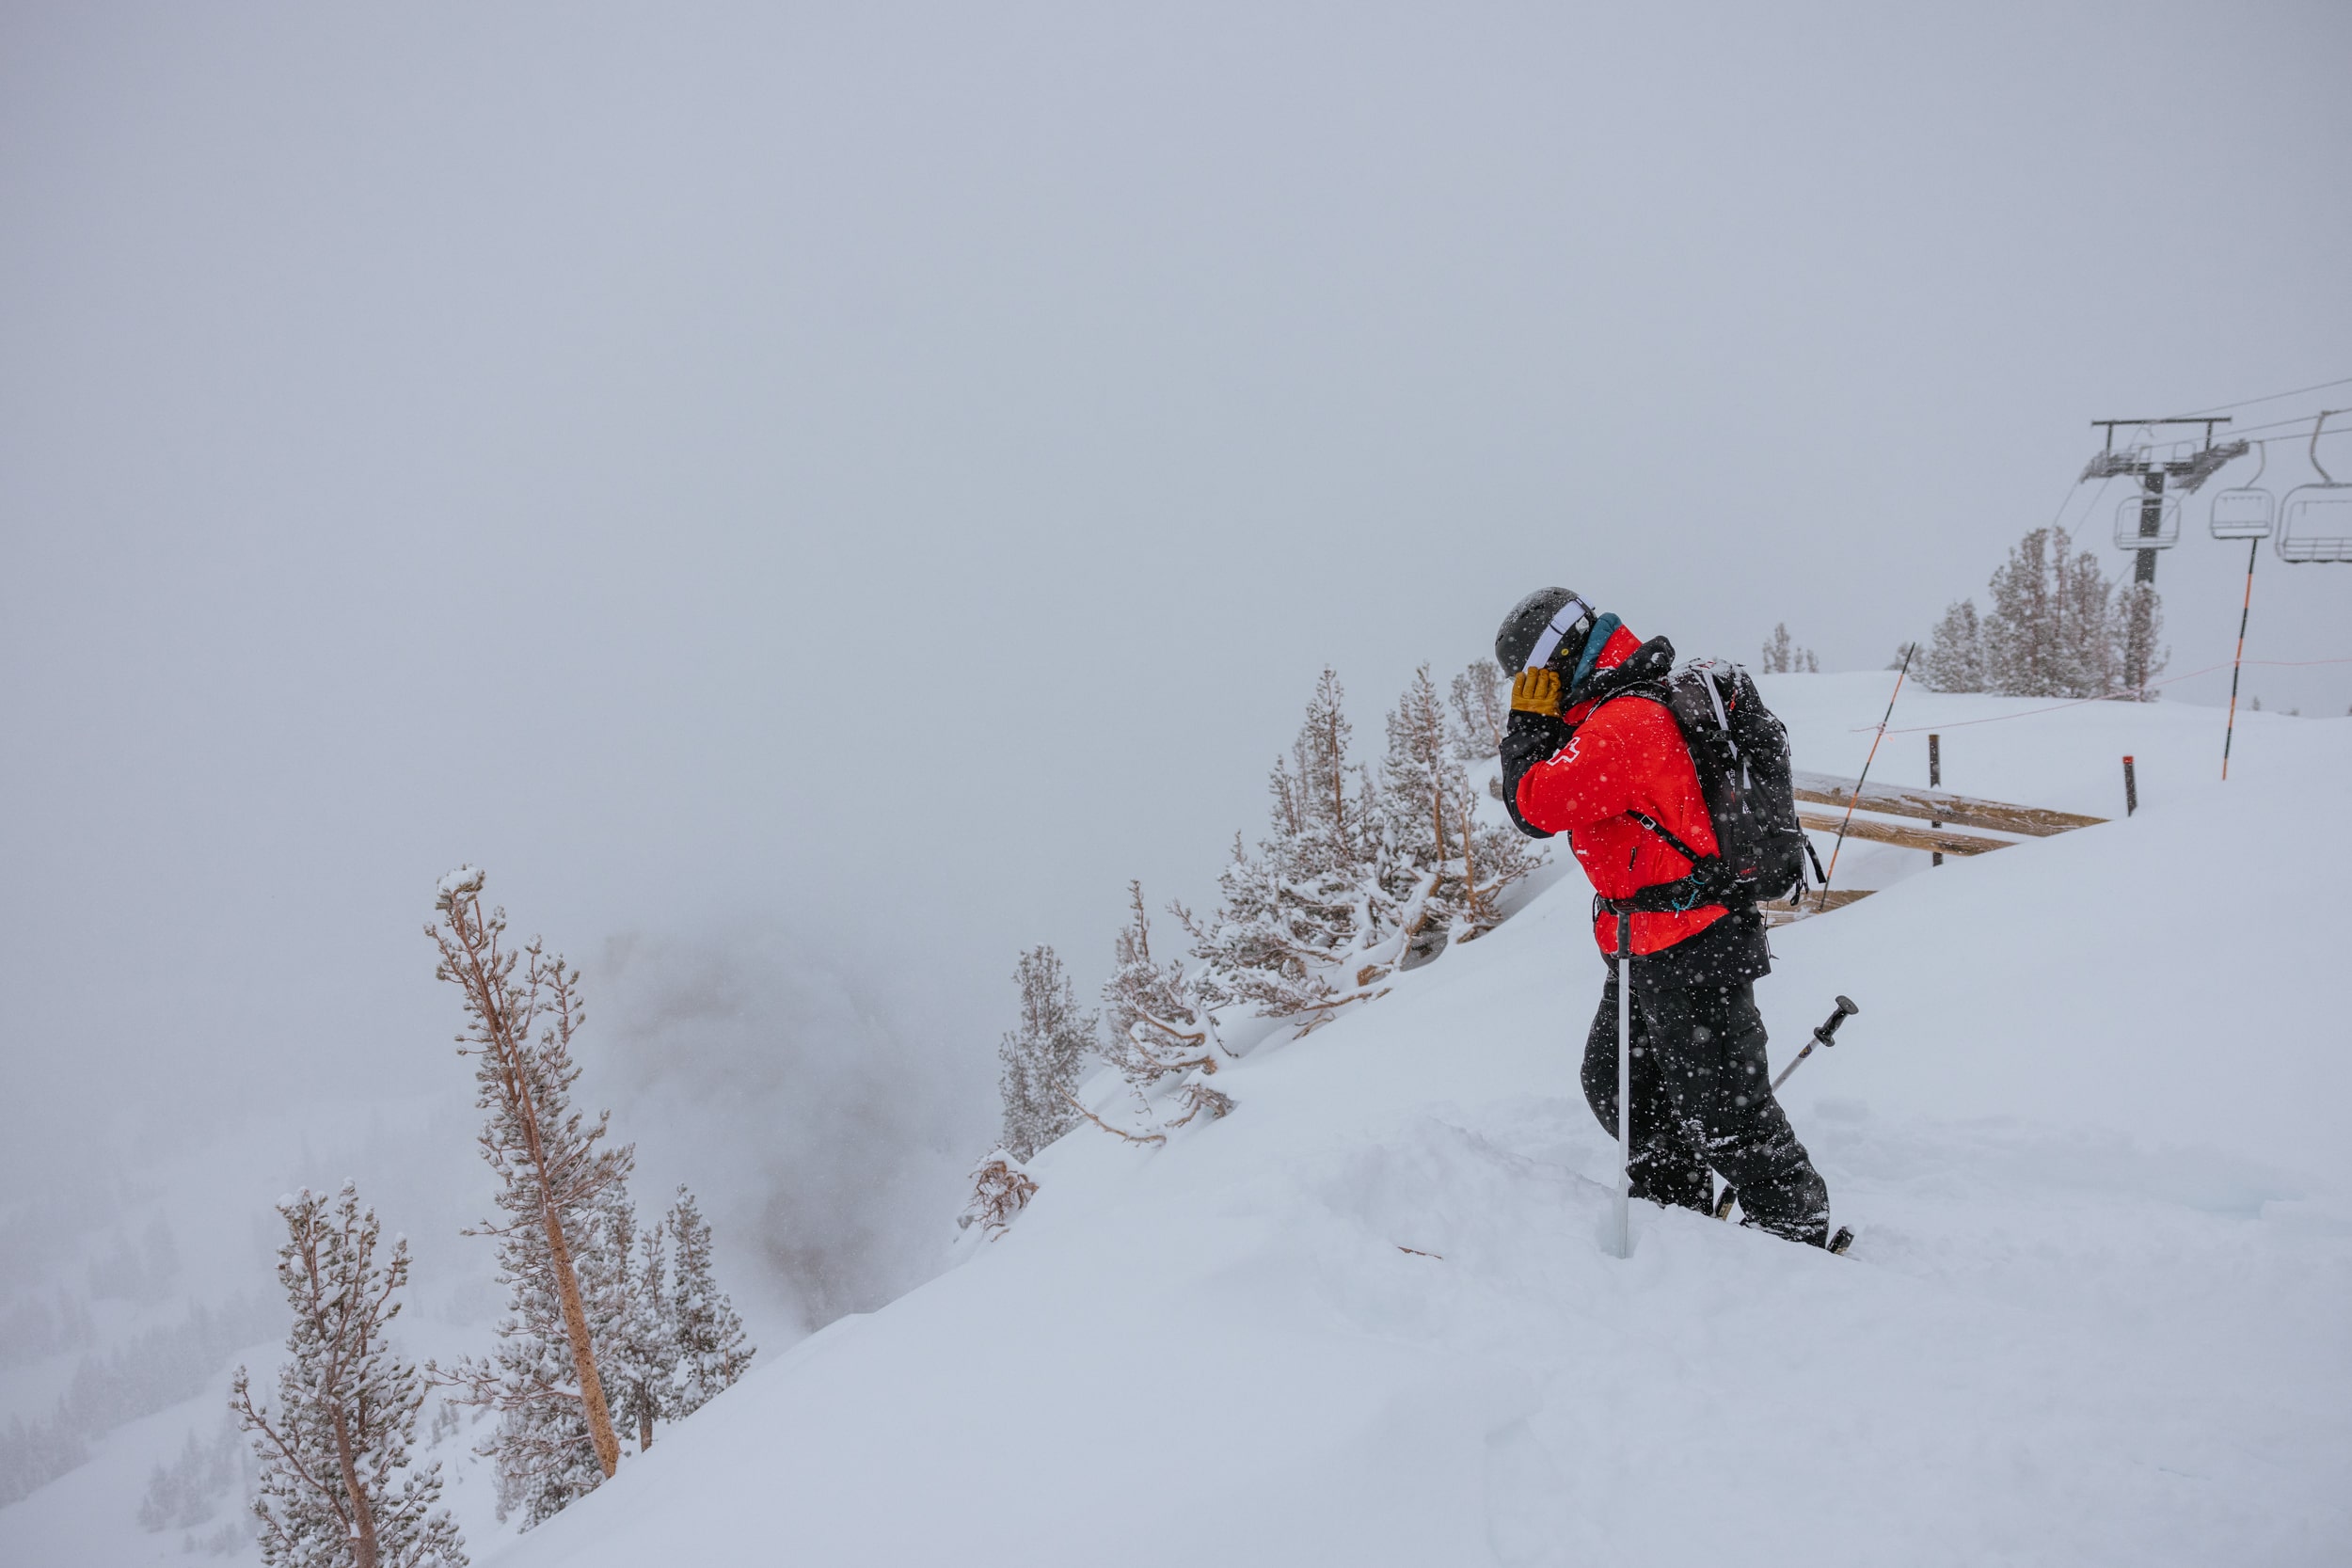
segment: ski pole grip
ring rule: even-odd
[[[1846,1018],[1859,1012],[1858,1006],[1841,993],[1836,999],[1836,1006],[1833,1013],[1825,1022],[1814,1032],[1814,1038],[1825,1047],[1834,1045],[1834,1036]]]

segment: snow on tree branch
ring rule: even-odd
[[[289,1236],[278,1251],[278,1275],[294,1316],[274,1405],[257,1404],[245,1367],[233,1375],[230,1408],[250,1434],[262,1466],[254,1503],[263,1561],[277,1568],[466,1568],[462,1538],[445,1510],[435,1509],[441,1488],[438,1465],[412,1465],[408,1457],[427,1384],[416,1368],[392,1353],[384,1332],[400,1308],[396,1297],[408,1279],[409,1258],[405,1240],[395,1239],[388,1259],[377,1261],[380,1224],[347,1182],[333,1198],[306,1190],[278,1205]]]

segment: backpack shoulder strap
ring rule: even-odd
[[[1604,695],[1591,712],[1597,713],[1607,703],[1628,696],[1642,698],[1655,703],[1665,709],[1680,736],[1682,724],[1674,705],[1672,689],[1664,682],[1642,682]],[[1718,857],[1701,854],[1648,814],[1630,808],[1625,815],[1655,836],[1696,867]],[[1688,751],[1688,738],[1684,736],[1684,746]]]
[[[1637,810],[1629,810],[1625,815],[1652,833],[1695,866],[1717,857],[1702,855],[1647,814]]]

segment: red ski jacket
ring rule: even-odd
[[[1676,721],[1661,703],[1627,696],[1596,707],[1591,700],[1569,707],[1561,717],[1569,729],[1568,742],[1549,758],[1530,767],[1518,784],[1516,802],[1527,823],[1545,832],[1569,834],[1572,850],[1596,891],[1604,897],[1623,898],[1647,887],[1677,881],[1690,873],[1693,863],[1626,814],[1641,810],[1702,855],[1714,855],[1718,846],[1694,767]],[[1723,905],[1706,905],[1685,911],[1636,911],[1630,919],[1633,955],[1653,955],[1707,928],[1728,912]],[[1619,626],[1595,661],[1597,670],[1614,669],[1643,646],[1639,639]],[[1618,916],[1604,911],[1595,920],[1595,937],[1603,954],[1614,954]]]

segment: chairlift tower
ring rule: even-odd
[[[2136,549],[2135,583],[2153,584],[2157,551],[2176,544],[2179,536],[2179,501],[2166,495],[2168,480],[2182,480],[2181,489],[2191,493],[2231,458],[2245,451],[2243,442],[2216,450],[2212,438],[2215,426],[2232,422],[2228,417],[2101,420],[2090,422],[2106,433],[2103,450],[2086,467],[2081,479],[2132,476],[2140,481],[2136,534],[2128,532],[2130,500],[2118,510],[2117,542],[2120,546]],[[2112,445],[2117,427],[2137,429],[2169,425],[2202,425],[2204,434],[2200,451],[2185,458],[2156,462],[2148,449],[2129,449],[2119,454]]]
[[[2166,494],[2169,480],[2180,493],[2192,494],[2225,465],[2257,448],[2262,458],[2253,480],[2217,494],[2210,509],[2209,530],[2215,539],[2249,541],[2248,569],[2233,674],[2220,777],[2227,781],[2256,560],[2262,539],[2273,537],[2276,552],[2287,563],[2352,562],[2352,482],[2338,481],[2320,461],[2317,445],[2328,418],[2352,410],[2318,410],[2309,440],[2310,461],[2321,483],[2300,485],[2288,494],[2284,507],[2263,483],[2270,437],[2213,445],[2214,427],[2232,422],[2228,417],[2205,416],[2090,421],[2106,433],[2103,450],[2089,462],[2077,483],[2130,475],[2141,481],[2139,500],[2126,499],[2116,515],[2115,544],[2136,554],[2135,584],[2153,585],[2155,552],[2179,543],[2179,499]],[[2186,458],[2154,462],[2151,447],[2114,451],[2115,428],[2143,429],[2165,425],[2202,425],[2204,436],[2198,450]],[[2137,683],[2126,668],[2126,686]]]

